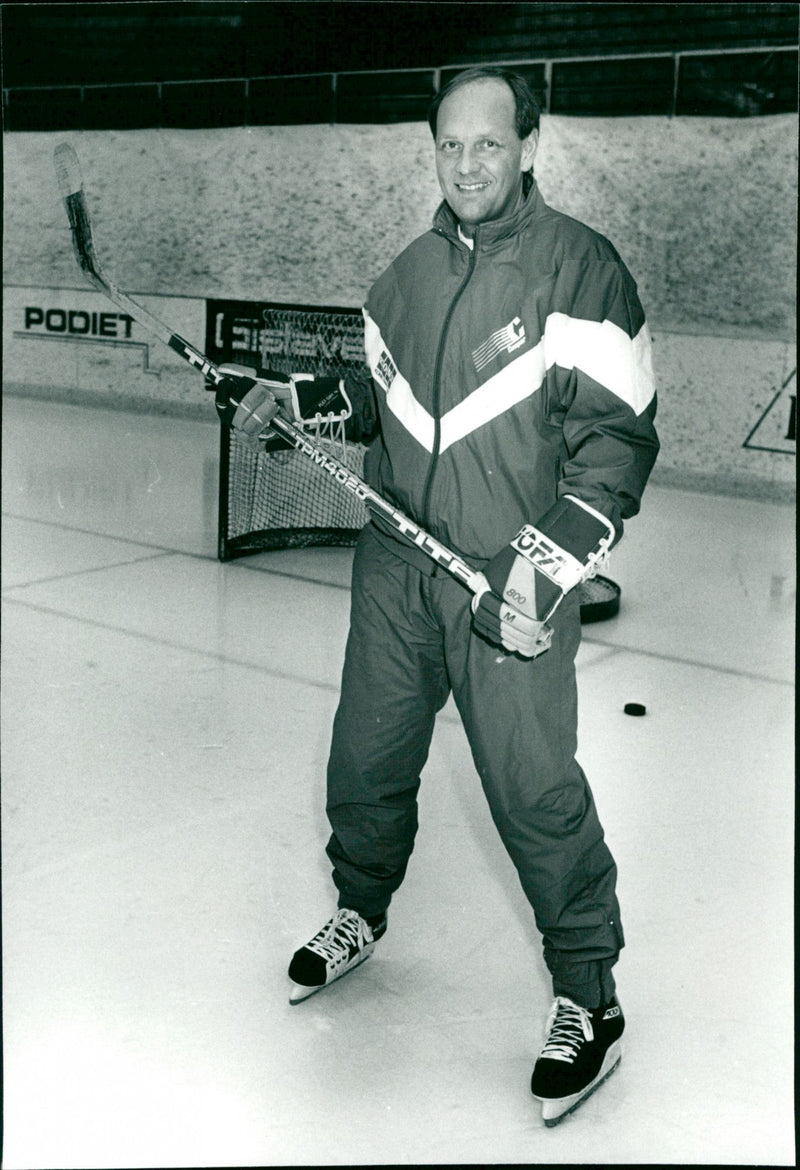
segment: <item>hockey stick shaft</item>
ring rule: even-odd
[[[219,384],[227,377],[214,362],[118,288],[103,272],[97,259],[77,155],[69,144],[63,143],[55,148],[56,174],[72,232],[73,245],[78,263],[93,285],[141,325],[214,383]],[[308,438],[302,430],[277,414],[269,425],[294,447],[385,520],[400,534],[477,595],[490,589],[486,578],[385,499],[338,459]]]

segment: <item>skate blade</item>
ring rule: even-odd
[[[618,1042],[609,1048],[600,1071],[594,1081],[585,1089],[579,1093],[567,1097],[553,1099],[539,1098],[542,1103],[542,1115],[545,1126],[551,1128],[557,1125],[565,1118],[575,1111],[608,1079],[621,1063],[621,1048]]]
[[[345,976],[355,970],[370,957],[372,950],[362,955],[358,960],[344,970],[328,983],[312,987],[306,986],[292,982],[289,1000],[290,1005],[293,1006],[328,988]]]

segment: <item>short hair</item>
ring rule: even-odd
[[[518,137],[523,140],[529,136],[532,131],[539,128],[541,109],[535,96],[525,78],[513,70],[502,67],[473,67],[460,72],[448,81],[433,97],[428,110],[428,121],[432,134],[436,137],[439,108],[446,97],[459,88],[471,82],[489,79],[496,79],[505,82],[511,90],[515,101],[515,127]]]

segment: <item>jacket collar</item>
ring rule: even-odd
[[[514,213],[503,219],[477,225],[474,236],[475,244],[478,250],[491,250],[496,246],[519,233],[534,217],[545,209],[546,206],[535,179],[524,202]],[[433,221],[433,228],[452,242],[462,247],[466,246],[459,237],[458,221],[447,202],[442,201],[436,211]]]

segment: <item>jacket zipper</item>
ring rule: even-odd
[[[438,462],[441,434],[440,400],[441,388],[441,372],[445,345],[449,328],[455,309],[471,278],[475,267],[477,255],[477,228],[470,253],[467,271],[449,306],[441,331],[434,370],[433,399],[432,403],[434,422],[434,442],[423,494],[422,509],[423,523],[426,527],[431,528],[431,519],[429,515],[430,498],[433,480]]]

